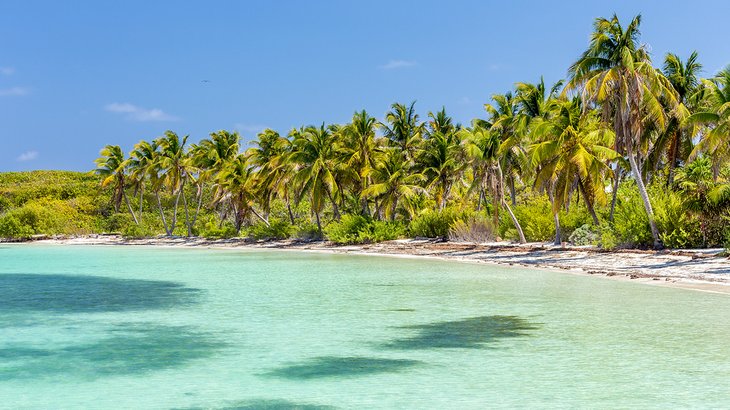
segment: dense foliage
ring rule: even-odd
[[[12,173],[0,175],[0,237],[24,237],[41,233],[80,233],[116,230],[132,238],[160,234],[212,237],[248,236],[255,239],[326,238],[338,243],[373,242],[407,236],[439,237],[473,241],[508,240],[570,242],[580,245],[647,247],[684,247],[717,246],[727,242],[730,215],[728,178],[730,153],[730,67],[707,79],[699,78],[701,67],[695,52],[685,60],[668,53],[660,67],[653,64],[647,47],[639,42],[640,16],[623,26],[616,17],[597,19],[588,47],[568,69],[568,78],[548,88],[544,83],[517,83],[514,90],[494,96],[485,107],[487,115],[465,126],[453,122],[444,109],[429,113],[424,122],[416,112],[415,104],[393,104],[381,122],[364,111],[356,112],[349,123],[300,127],[282,135],[270,128],[260,133],[249,149],[243,151],[239,134],[221,130],[193,144],[170,130],[156,139],[138,142],[127,156],[118,145],[103,147],[94,176],[70,173]]]

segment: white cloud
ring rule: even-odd
[[[259,124],[255,124],[236,123],[233,128],[237,131],[245,133],[257,134],[263,131],[264,129],[269,128],[268,126]]]
[[[24,162],[31,161],[37,158],[39,153],[37,152],[39,151],[32,150],[21,153],[16,159],[16,161],[20,162]]]
[[[391,70],[412,67],[417,65],[416,61],[398,60],[391,60],[385,64],[378,67],[383,70]]]
[[[4,75],[7,76],[11,75],[15,73],[15,69],[12,67],[0,67],[0,75]]]
[[[0,96],[24,96],[29,94],[29,89],[24,87],[19,87],[15,86],[17,87],[13,87],[5,89],[0,89]]]
[[[457,101],[459,104],[466,105],[471,104],[472,102],[471,98],[470,98],[466,96],[462,97]]]
[[[142,122],[149,121],[176,121],[180,119],[159,109],[147,109],[128,103],[112,103],[105,106],[104,109],[109,112],[120,114],[125,114],[127,119],[134,121],[138,121]]]

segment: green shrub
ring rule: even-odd
[[[631,247],[646,247],[652,245],[653,239],[644,205],[637,188],[635,184],[627,184],[621,186],[618,191],[616,208],[614,217],[613,230],[621,246]]]
[[[601,225],[600,230],[600,239],[598,245],[602,248],[607,250],[611,250],[615,249],[620,245],[620,241],[613,228],[613,227],[606,223]]]
[[[351,244],[360,242],[359,237],[359,232],[367,227],[368,221],[364,216],[348,214],[341,217],[340,221],[333,222],[329,224],[324,228],[324,232],[328,240],[340,244]]]
[[[288,221],[280,219],[270,219],[268,227],[265,223],[261,222],[250,227],[248,231],[249,236],[257,240],[281,240],[289,238],[291,236],[292,226]]]
[[[600,232],[594,229],[593,225],[585,224],[580,227],[574,230],[569,237],[568,240],[571,244],[578,246],[594,245],[598,243],[600,239]]]
[[[124,238],[137,239],[153,237],[155,236],[155,231],[152,227],[147,224],[143,222],[138,225],[133,222],[122,228],[122,235]]]
[[[295,228],[295,232],[293,236],[296,239],[309,241],[310,240],[316,240],[323,239],[316,224],[312,222],[306,221],[298,224]]]
[[[203,222],[203,226],[199,231],[199,235],[209,239],[218,239],[235,237],[238,235],[234,226],[230,221],[225,221],[221,224],[216,216],[210,214]]]
[[[530,197],[526,198],[525,202],[521,203],[514,207],[513,211],[522,228],[524,234],[527,241],[546,241],[554,239],[555,235],[555,228],[551,205],[546,195],[535,195]],[[505,209],[502,216],[504,223],[508,223],[512,227],[512,221]]]
[[[17,239],[25,239],[31,237],[34,233],[33,228],[22,223],[18,217],[14,215],[5,215],[0,218],[0,238]]]
[[[402,237],[406,234],[406,228],[401,222],[377,221],[370,221],[365,227],[358,232],[358,239],[360,243],[373,243],[398,239]]]
[[[444,238],[448,237],[449,231],[453,223],[461,216],[460,213],[451,208],[447,208],[441,211],[428,210],[422,213],[412,220],[409,227],[411,236],[417,237],[438,238]]]

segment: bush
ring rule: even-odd
[[[525,202],[521,203],[514,207],[513,211],[517,219],[520,223],[524,234],[527,241],[546,241],[554,239],[555,235],[555,228],[551,204],[546,195],[536,195],[527,198]],[[508,224],[508,229],[513,228],[513,223],[505,208],[500,215],[504,225]]]
[[[442,238],[448,237],[452,224],[461,216],[460,213],[450,208],[447,208],[441,211],[428,210],[422,213],[412,220],[409,227],[411,235],[415,237]]]
[[[571,244],[578,246],[594,245],[598,243],[600,239],[600,232],[594,231],[593,226],[589,224],[585,224],[580,227],[574,230],[569,237],[568,240]]]
[[[458,241],[479,243],[492,241],[496,239],[495,228],[489,219],[482,215],[475,215],[456,220],[453,224],[449,232],[449,240]]]
[[[0,238],[17,239],[25,239],[31,237],[34,233],[33,229],[29,226],[22,223],[20,219],[14,215],[5,215],[0,218]]]
[[[270,219],[268,227],[265,223],[261,222],[249,228],[248,233],[249,236],[257,240],[281,240],[289,238],[291,236],[292,226],[288,221],[280,219]]]
[[[149,225],[143,222],[139,225],[135,224],[133,222],[122,228],[122,236],[125,238],[136,239],[147,238],[155,236],[155,232],[153,228]]]
[[[404,236],[406,232],[405,226],[399,222],[377,221],[370,221],[365,227],[358,232],[358,238],[361,243],[372,243],[398,239]]]
[[[653,245],[653,239],[644,205],[637,188],[635,184],[629,184],[620,186],[617,197],[617,203],[614,217],[613,230],[618,240],[620,245],[631,247],[645,247]]]
[[[598,245],[602,248],[607,250],[611,250],[615,249],[619,246],[620,242],[613,228],[608,224],[602,224],[600,231],[600,239]]]
[[[327,238],[331,241],[340,244],[351,244],[359,242],[359,232],[367,226],[368,221],[364,216],[348,214],[341,217],[340,221],[331,223],[325,227],[324,232]]]
[[[294,235],[292,236],[296,239],[309,241],[310,240],[316,240],[323,239],[316,224],[308,221],[300,223],[296,226]]]
[[[234,225],[230,221],[225,221],[221,224],[216,216],[210,215],[205,221],[199,233],[202,236],[209,239],[218,239],[235,237],[238,235]]]

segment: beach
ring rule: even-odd
[[[228,249],[268,249],[424,258],[434,258],[453,261],[502,265],[531,269],[556,270],[571,274],[587,275],[614,280],[629,281],[651,285],[675,287],[709,292],[730,294],[730,259],[721,255],[722,249],[671,250],[657,251],[629,250],[606,251],[593,247],[566,247],[549,245],[542,243],[514,244],[503,242],[477,244],[426,239],[406,239],[369,244],[343,246],[324,241],[254,241],[242,239],[222,239],[214,240],[202,238],[168,237],[130,239],[114,235],[90,235],[78,237],[56,237],[35,240],[31,243],[61,245],[196,247]]]

